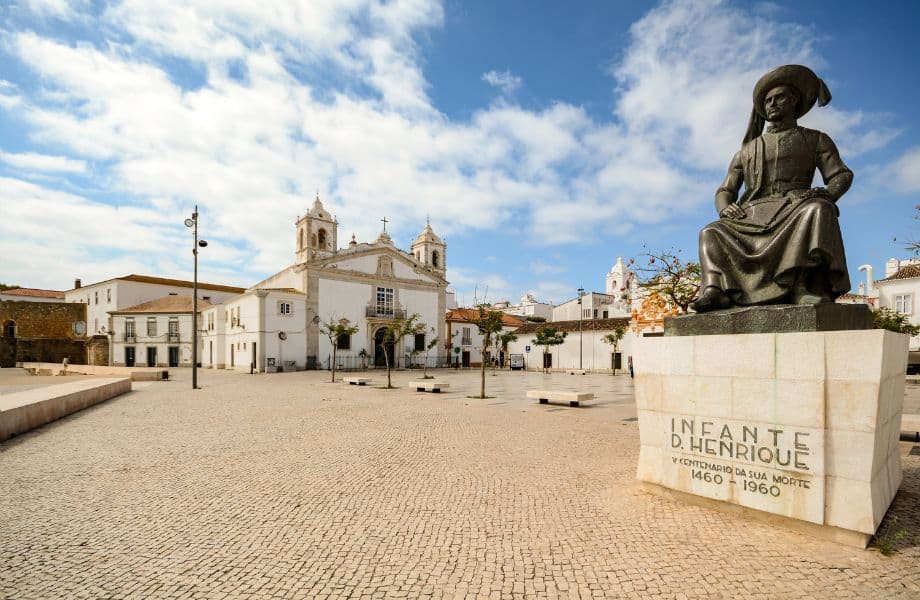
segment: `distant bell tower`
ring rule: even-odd
[[[416,260],[422,265],[431,269],[443,277],[446,273],[446,243],[439,238],[434,232],[428,222],[423,230],[416,238],[411,247],[411,251]]]
[[[623,261],[623,257],[617,257],[616,263],[607,274],[606,279],[606,294],[618,296],[628,287],[629,273]]]
[[[296,254],[298,263],[306,262],[315,258],[331,255],[337,252],[337,221],[325,210],[317,192],[312,208],[303,216],[296,221]]]

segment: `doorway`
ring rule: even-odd
[[[470,351],[464,350],[463,352],[462,350],[461,365],[462,367],[466,368],[470,367]]]
[[[230,347],[230,366],[231,368],[235,366],[235,348],[233,344],[231,344]]]
[[[157,347],[147,347],[146,352],[147,350],[147,366],[152,367],[157,366]]]
[[[179,348],[173,346],[168,348],[168,367],[179,367]]]
[[[622,368],[622,353],[618,352],[612,353],[612,369],[617,370]]]
[[[552,368],[552,354],[550,353],[544,353],[543,356],[543,368],[546,369]]]
[[[136,362],[136,348],[133,346],[125,346],[125,365],[129,367],[134,367]]]
[[[386,328],[381,327],[375,334],[374,343],[375,354],[374,355],[374,365],[378,367],[385,367],[387,362],[387,358],[384,353],[384,343]],[[394,361],[394,346],[393,342],[388,342],[386,345],[386,352],[389,357],[390,366],[395,366]]]
[[[258,371],[259,366],[257,362],[257,352],[256,350],[257,346],[257,342],[252,342],[251,346],[252,350],[251,361],[251,365],[254,370]]]

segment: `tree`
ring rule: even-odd
[[[689,305],[698,296],[700,284],[700,264],[692,261],[685,262],[681,259],[679,250],[666,250],[657,252],[647,252],[643,254],[640,260],[630,260],[630,264],[634,265],[639,281],[638,285],[642,288],[657,294],[671,304],[677,307],[681,313],[687,313]]]
[[[531,315],[525,317],[526,322],[535,322],[542,323],[546,322],[546,318],[541,316]]]
[[[425,351],[426,357],[423,374],[423,379],[427,379],[431,378],[427,373],[427,369],[430,350],[436,346],[439,342],[439,339],[436,335],[436,329],[433,327],[429,329],[432,336],[431,340],[427,342]]]
[[[916,255],[920,255],[920,241],[914,240],[915,241],[910,241],[905,244],[905,249],[906,249]],[[915,205],[915,213],[913,218],[920,220],[920,205]]]
[[[626,329],[621,326],[616,326],[611,333],[607,334],[602,337],[603,342],[612,345],[614,355],[613,372],[614,376],[616,373],[616,369],[615,356],[617,352],[619,342],[623,339]]]
[[[0,283],[0,291],[2,291],[16,289],[20,288],[21,286],[13,284],[13,285],[6,284],[2,283]]]
[[[503,327],[503,313],[489,309],[484,305],[478,305],[479,316],[470,321],[477,326],[482,339],[481,353],[482,357],[481,364],[481,390],[479,398],[486,399],[485,390],[485,363],[488,350],[491,345],[493,337],[501,331]]]
[[[873,327],[879,329],[885,329],[899,333],[903,333],[912,336],[920,334],[920,326],[914,325],[909,322],[907,315],[901,314],[887,307],[883,307],[873,311]]]
[[[508,346],[511,342],[517,341],[518,337],[515,331],[503,331],[496,336],[496,344],[497,350],[500,356],[502,352],[506,357]],[[503,364],[499,366],[503,366]]]
[[[386,326],[384,332],[383,349],[387,371],[387,389],[392,389],[391,374],[393,358],[388,350],[388,346],[392,346],[395,355],[395,349],[405,337],[416,333],[421,325],[417,322],[421,315],[415,313],[404,319],[395,319]]]
[[[544,348],[544,370],[546,369],[545,364],[545,355],[550,353],[550,347],[563,344],[568,333],[559,331],[548,325],[538,330],[535,336],[534,344]]]
[[[350,325],[348,319],[341,319],[336,321],[333,315],[328,322],[324,322],[319,331],[327,336],[333,349],[331,363],[332,382],[335,382],[336,356],[339,341],[342,337],[352,335],[359,331],[359,327]]]

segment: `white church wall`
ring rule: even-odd
[[[301,294],[273,291],[264,299],[263,332],[264,355],[261,359],[260,369],[267,369],[272,358],[276,367],[287,369],[286,362],[294,361],[296,371],[306,368],[306,322],[313,317],[312,312],[308,313],[306,305],[305,296]],[[281,303],[290,304],[291,313],[282,312]]]
[[[344,269],[369,274],[376,274],[377,270],[377,255],[365,255],[363,256],[349,257],[339,260],[334,263],[339,269]]]
[[[319,297],[318,310],[320,318],[323,322],[345,318],[353,325],[357,325],[360,329],[351,339],[351,348],[337,351],[337,357],[356,357],[364,348],[372,357],[374,348],[367,346],[368,335],[366,317],[366,309],[372,297],[372,286],[368,284],[321,278],[319,282]],[[332,356],[332,346],[326,335],[320,334],[318,341],[317,360],[326,366],[328,358]],[[374,263],[376,269],[376,257]]]
[[[419,322],[426,324],[426,332],[434,327],[436,331],[440,329],[440,325],[443,320],[443,315],[439,315],[438,310],[438,296],[436,291],[429,291],[400,289],[399,292],[400,301],[405,308],[407,316],[417,313],[419,316]]]
[[[413,280],[433,281],[431,278],[419,273],[411,266],[398,260],[394,260],[393,262],[394,274],[397,278]]]
[[[603,336],[611,332],[610,330],[583,330],[581,338],[578,331],[569,332],[563,344],[551,348],[553,370],[584,369],[595,372],[611,372],[612,367],[613,347],[603,341]],[[520,334],[518,340],[509,344],[509,353],[525,355],[526,370],[538,371],[542,369],[542,356],[544,348],[535,344],[535,334]],[[616,350],[621,353],[622,369],[616,373],[628,373],[627,365],[638,336],[628,331]],[[526,346],[530,346],[530,353],[526,352]],[[581,347],[581,361],[579,361],[579,351]]]
[[[262,289],[275,288],[286,288],[301,289],[302,285],[302,278],[300,274],[295,272],[293,268],[290,267],[258,283],[253,287]]]

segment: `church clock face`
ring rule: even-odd
[[[81,321],[77,321],[79,322],[75,322],[73,327],[75,334],[81,336],[85,334],[86,329],[85,322]]]

